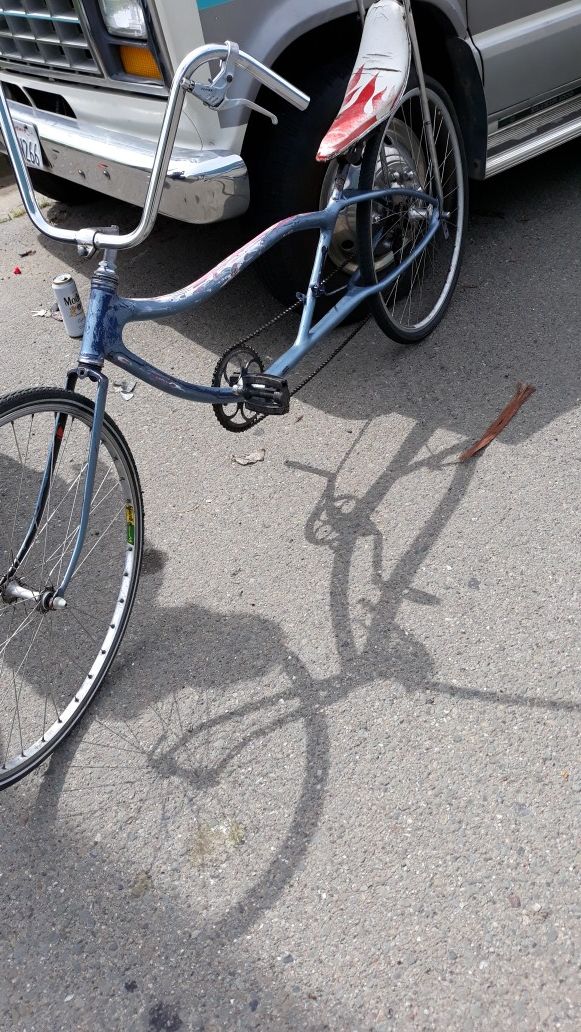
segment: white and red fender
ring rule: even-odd
[[[344,100],[338,115],[320,145],[317,157],[317,161],[327,161],[338,156],[361,139],[378,124],[386,120],[395,109],[405,89],[409,74],[411,47],[402,0],[377,0],[368,11],[354,70],[349,82]]]

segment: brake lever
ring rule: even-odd
[[[273,125],[278,125],[278,118],[274,113],[250,100],[242,98],[226,98],[220,107],[220,111],[238,106],[244,106],[260,114],[264,115],[270,119]]]
[[[231,41],[226,41],[227,54],[217,75],[209,83],[201,83],[187,79],[182,80],[182,87],[198,99],[206,106],[214,110],[224,110],[233,108],[237,106],[245,106],[269,118],[275,126],[279,123],[277,117],[271,112],[252,101],[242,98],[227,98],[227,92],[233,81],[237,55],[239,51],[238,45]]]

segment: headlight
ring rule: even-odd
[[[99,0],[100,6],[107,29],[112,35],[128,38],[136,38],[143,39],[147,38],[147,32],[143,10],[139,0]]]

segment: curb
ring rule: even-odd
[[[12,169],[7,157],[3,154],[0,154],[0,186],[8,185],[15,180],[12,172]]]

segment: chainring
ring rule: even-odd
[[[264,365],[260,356],[254,349],[246,345],[236,344],[227,350],[220,358],[215,368],[212,379],[212,387],[233,387],[239,382],[243,373],[263,373]],[[212,406],[218,422],[227,430],[234,433],[241,433],[251,428],[262,418],[248,408],[243,401],[235,401],[229,404],[216,404]]]

